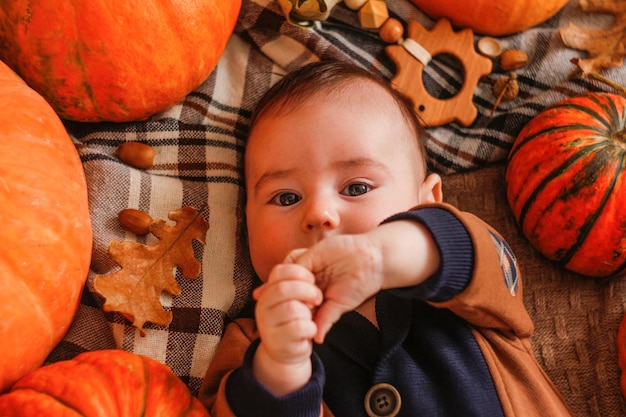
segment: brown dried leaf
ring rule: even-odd
[[[142,327],[147,321],[162,326],[168,325],[172,319],[172,313],[164,310],[160,302],[160,295],[163,290],[173,295],[180,295],[181,289],[173,275],[175,266],[179,268],[186,279],[196,278],[200,273],[201,265],[194,255],[192,241],[196,240],[204,244],[209,225],[196,208],[185,207],[168,213],[168,217],[176,222],[175,226],[168,226],[164,220],[156,219],[151,223],[150,232],[160,239],[157,244],[150,246],[131,241],[111,241],[109,248],[109,255],[122,268],[114,273],[106,276],[96,276],[94,280],[95,290],[106,299],[102,310],[119,312],[144,334]]]
[[[592,29],[580,27],[570,22],[567,27],[560,29],[562,39],[566,46],[576,49],[585,50],[588,54],[587,58],[581,61],[579,65],[590,72],[597,72],[601,70],[621,66],[626,55],[626,2],[622,0],[580,0],[580,7],[584,12],[595,13],[606,13],[614,15],[614,20],[610,26],[601,30]]]

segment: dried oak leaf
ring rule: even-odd
[[[570,22],[567,27],[560,29],[562,39],[566,46],[576,49],[587,51],[588,55],[586,59],[581,59],[578,65],[585,72],[597,72],[601,70],[621,66],[626,55],[626,0],[580,0],[580,7],[584,12],[595,13],[606,13],[614,15],[614,19],[611,25],[604,29],[592,29],[580,27]]]
[[[159,239],[157,244],[150,246],[132,241],[111,241],[109,248],[109,255],[122,269],[106,276],[95,276],[94,283],[95,291],[106,299],[102,310],[119,312],[144,334],[142,327],[147,321],[162,326],[168,325],[172,319],[172,313],[163,309],[159,299],[163,290],[173,295],[180,295],[181,289],[174,277],[174,267],[180,268],[183,276],[188,279],[196,278],[200,274],[201,264],[194,256],[193,239],[203,244],[209,225],[197,209],[189,206],[168,213],[168,217],[177,223],[173,226],[168,226],[164,220],[155,219],[150,226],[150,232]]]

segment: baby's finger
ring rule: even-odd
[[[300,250],[295,250],[291,252],[288,256],[293,263],[297,264],[314,273],[316,272],[315,268],[314,257],[315,259],[314,253],[320,245],[318,245],[308,249]]]
[[[265,284],[262,292],[258,293],[257,301],[270,308],[282,303],[290,301],[298,301],[304,303],[310,308],[320,305],[323,299],[323,295],[320,289],[312,283],[295,280],[284,280]]]
[[[290,264],[291,263],[295,263],[298,258],[304,253],[308,250],[305,248],[298,248],[300,249],[295,249],[289,252],[284,261],[284,263]]]
[[[272,326],[277,327],[284,327],[295,321],[312,322],[312,311],[304,303],[294,300],[291,300],[281,303],[262,311],[258,311],[258,316],[263,319]],[[314,337],[312,333],[309,337],[310,338]]]
[[[258,300],[269,285],[279,281],[288,280],[298,280],[313,283],[315,282],[315,276],[309,271],[301,266],[293,264],[278,264],[272,269],[268,278],[267,282],[255,289],[252,294],[254,299]]]
[[[314,321],[317,326],[317,332],[314,337],[314,341],[319,344],[323,343],[326,335],[330,330],[334,324],[338,321],[345,310],[341,305],[331,300],[326,300],[319,308],[315,314]]]
[[[290,320],[284,323],[283,322],[283,327],[286,332],[284,333],[292,335],[293,340],[311,340],[316,335],[317,331],[317,327],[315,323],[310,320],[303,319],[297,318],[299,319]]]
[[[300,320],[292,320],[278,327],[266,329],[266,333],[262,337],[263,343],[267,351],[275,360],[284,361],[300,360],[305,356],[310,356],[312,347],[312,340],[317,330],[315,323],[309,320]]]
[[[268,283],[285,280],[297,280],[306,282],[311,283],[315,283],[315,276],[308,270],[300,265],[295,264],[291,263],[292,264],[278,264],[272,269],[268,278]]]

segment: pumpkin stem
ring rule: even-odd
[[[626,129],[622,129],[622,130],[616,132],[612,134],[612,139],[613,139],[619,143],[623,145],[622,146],[626,145]]]
[[[626,87],[623,86],[605,77],[600,74],[593,71],[588,71],[584,69],[582,65],[580,65],[580,61],[578,58],[574,58],[570,61],[575,64],[581,72],[581,77],[586,78],[590,78],[603,83],[613,88],[618,91],[621,95],[626,97]]]

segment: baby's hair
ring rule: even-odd
[[[326,95],[331,99],[335,92],[339,94],[355,80],[362,80],[371,82],[377,85],[392,98],[403,117],[407,125],[414,133],[425,171],[427,168],[423,129],[414,111],[412,102],[405,96],[394,89],[388,81],[355,64],[338,61],[320,61],[305,65],[288,73],[272,87],[268,91],[260,100],[251,118],[250,129],[254,127],[257,121],[267,114],[286,114],[293,109],[313,96]]]

